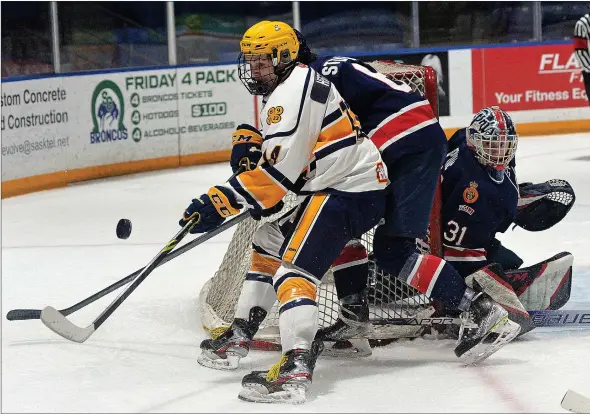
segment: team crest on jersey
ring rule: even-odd
[[[474,203],[476,202],[479,196],[479,194],[477,190],[478,185],[475,181],[471,181],[469,187],[464,190],[463,194],[463,198],[465,202],[469,204]]]
[[[459,205],[459,211],[461,211],[466,213],[470,215],[471,215],[474,213],[474,209],[466,205]]]
[[[267,115],[266,123],[269,125],[280,122],[282,118],[281,117],[284,111],[282,106],[275,106],[277,107],[272,107],[268,110]]]
[[[382,162],[378,162],[377,164],[376,162],[376,173],[377,179],[379,183],[387,183],[388,181],[387,174],[386,174],[384,166]]]

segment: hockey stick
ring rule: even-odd
[[[536,311],[527,311],[531,317],[532,324],[537,327],[565,327],[590,328],[590,310],[540,310]]]
[[[228,220],[215,229],[210,232],[206,233],[169,253],[155,266],[158,267],[182,254],[222,232],[249,217],[249,214],[241,214]],[[98,292],[70,307],[58,311],[64,316],[67,316],[88,305],[134,280],[141,272],[144,268],[140,268],[131,274]],[[8,312],[6,316],[8,320],[21,320],[40,319],[42,311],[37,309],[16,309]]]
[[[186,236],[192,227],[196,224],[195,219],[192,219],[178,232],[138,275],[133,281],[90,325],[85,328],[81,328],[71,322],[61,313],[53,307],[48,306],[41,311],[41,320],[48,328],[66,339],[76,342],[81,343],[87,340],[131,294],[149,275],[175,246]],[[212,237],[214,232],[217,234],[221,232],[220,227],[195,239],[196,245],[200,244]],[[250,216],[246,212],[238,216],[234,222],[239,218]]]
[[[379,326],[395,325],[398,326],[413,326],[411,325],[420,326],[443,325],[460,325],[465,322],[465,328],[473,328],[478,326],[473,323],[464,321],[460,318],[446,317],[430,317],[426,318],[404,317],[398,318],[386,318],[369,321],[372,325]]]
[[[245,219],[242,214],[226,221],[213,231],[207,233],[167,254],[161,262],[155,267],[158,267],[191,249],[212,237],[239,223]],[[59,311],[62,315],[67,316],[88,305],[134,280],[144,268],[141,268],[124,278],[118,281],[98,292],[68,308]],[[41,310],[35,309],[15,309],[8,312],[6,316],[7,320],[28,320],[41,318]],[[245,171],[245,167],[240,167],[237,172],[232,175],[228,180],[230,180],[239,174]]]
[[[590,328],[590,310],[538,310],[536,311],[528,311],[532,324],[536,327],[562,327],[566,326],[582,328]],[[378,326],[389,325],[400,325],[404,326],[419,325],[425,326],[436,325],[461,325],[462,321],[461,318],[443,317],[434,317],[424,318],[407,317],[403,318],[385,318],[377,320],[372,320],[371,324]],[[465,327],[473,327],[470,324]]]
[[[575,392],[570,389],[566,393],[563,398],[561,402],[561,407],[569,411],[576,413],[590,413],[590,398],[584,396]]]

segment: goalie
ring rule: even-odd
[[[540,184],[525,183],[518,185],[515,172],[518,137],[513,121],[506,112],[496,106],[483,109],[475,115],[470,125],[457,131],[448,142],[449,151],[442,171],[442,215],[444,259],[454,267],[470,287],[478,286],[506,309],[511,320],[521,325],[521,334],[533,329],[528,312],[534,310],[559,309],[568,301],[571,290],[573,255],[563,252],[532,266],[521,269],[523,261],[517,254],[503,246],[496,238],[496,234],[505,232],[513,223],[529,231],[542,231],[558,223],[571,209],[576,198],[573,190],[567,181],[554,179]],[[337,341],[354,337],[355,331],[341,328],[350,321],[342,318],[333,326],[320,331],[324,339]],[[435,300],[439,312],[450,316],[459,316],[460,312]],[[346,347],[339,354],[349,356],[355,353]],[[447,333],[457,335],[457,330],[448,328]]]
[[[443,170],[442,193],[442,210],[444,258],[454,266],[470,285],[476,280],[480,285],[486,286],[494,299],[502,304],[509,312],[512,320],[519,322],[523,327],[523,332],[532,328],[528,324],[528,310],[558,309],[568,300],[571,283],[571,265],[574,258],[568,253],[564,252],[534,266],[518,271],[523,262],[519,256],[503,246],[495,237],[497,233],[503,233],[514,223],[530,231],[539,231],[551,227],[563,218],[573,205],[575,198],[571,185],[562,180],[551,180],[546,183],[534,185],[530,183],[517,185],[515,156],[518,138],[514,124],[509,115],[497,106],[482,109],[475,115],[469,127],[461,129],[454,134],[449,141],[449,150]]]

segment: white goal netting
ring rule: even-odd
[[[231,325],[241,288],[250,265],[252,236],[263,223],[278,218],[282,213],[276,214],[258,221],[248,218],[238,224],[221,264],[214,276],[203,287],[199,296],[200,317],[203,327],[214,335]],[[393,318],[426,317],[431,315],[433,310],[428,299],[404,282],[375,268],[374,262],[370,260],[369,290],[370,318],[373,328],[368,336],[372,339],[389,339],[418,336],[422,328],[414,325],[401,325]],[[438,102],[436,92],[436,76],[432,68],[381,61],[369,62],[375,69],[393,79],[406,83],[415,91],[425,96],[430,102],[434,111],[438,114]],[[317,301],[319,309],[319,327],[331,326],[336,320],[338,315],[338,300],[331,272],[324,276],[317,292]],[[264,341],[279,343],[278,318],[277,301],[267,316],[255,338]],[[431,220],[429,238],[420,245],[436,254],[440,248],[440,238],[437,208],[436,199]],[[362,240],[368,252],[372,252],[373,229],[363,236]],[[295,194],[288,194],[284,200],[283,214],[295,205]]]

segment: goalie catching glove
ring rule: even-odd
[[[220,186],[215,186],[210,188],[207,194],[203,194],[198,199],[193,199],[191,203],[185,211],[182,218],[179,222],[180,227],[184,227],[188,221],[198,216],[196,225],[191,228],[190,233],[204,233],[212,230],[219,226],[227,217],[238,214],[242,206],[237,202],[235,197],[231,190]]]
[[[247,124],[240,124],[232,135],[232,149],[230,163],[233,173],[236,173],[242,165],[246,171],[249,171],[255,169],[262,155],[261,148],[263,139],[261,133],[254,127]]]
[[[573,206],[575,199],[575,194],[573,189],[567,181],[558,179],[552,179],[540,184],[524,183],[519,185],[519,197],[517,213],[513,223],[529,231],[540,231],[548,229],[562,220]]]

